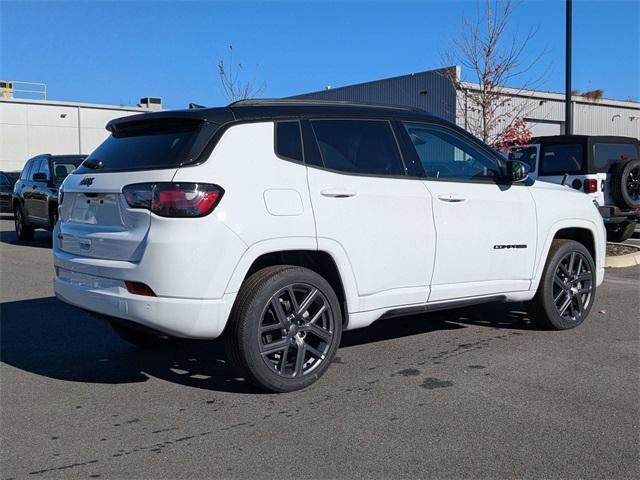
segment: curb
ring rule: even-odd
[[[621,268],[633,266],[640,265],[640,250],[636,252],[618,256],[607,256],[605,259],[605,268]]]

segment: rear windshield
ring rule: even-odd
[[[170,168],[179,166],[188,160],[191,147],[196,139],[202,122],[170,122],[156,123],[140,122],[117,130],[90,154],[76,173],[97,173],[116,170],[131,170],[161,168]]]
[[[623,161],[634,160],[638,158],[637,148],[635,144],[631,143],[594,143],[594,155],[593,159],[594,167],[598,173],[607,173],[616,164]]]

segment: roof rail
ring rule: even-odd
[[[425,112],[422,108],[400,105],[350,101],[344,100],[305,99],[296,99],[292,98],[280,99],[277,98],[273,99],[263,98],[265,99],[248,99],[240,100],[230,103],[227,107],[245,106],[294,105],[307,105],[311,106],[315,105],[320,106],[325,105],[330,106],[334,105],[353,106],[361,106],[365,107],[394,109],[424,113]]]

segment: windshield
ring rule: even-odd
[[[105,171],[178,167],[188,159],[191,148],[198,134],[202,122],[185,121],[181,122],[138,122],[113,133],[89,155],[77,173],[99,173]]]
[[[8,179],[11,183],[11,184],[15,184],[19,178],[20,176],[20,172],[3,172],[4,174]]]
[[[54,157],[52,160],[53,172],[53,176],[56,181],[62,181],[65,177],[71,173],[81,164],[85,157],[75,157]]]

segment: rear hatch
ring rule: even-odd
[[[76,171],[65,179],[61,191],[60,216],[57,239],[60,250],[72,254],[86,257],[113,260],[138,261],[142,256],[151,222],[151,212],[143,208],[131,208],[121,191],[126,185],[151,182],[170,182],[180,166],[197,161],[218,126],[202,119],[168,118],[156,119],[152,113],[145,119],[119,123],[111,127],[112,133],[83,163]]]

